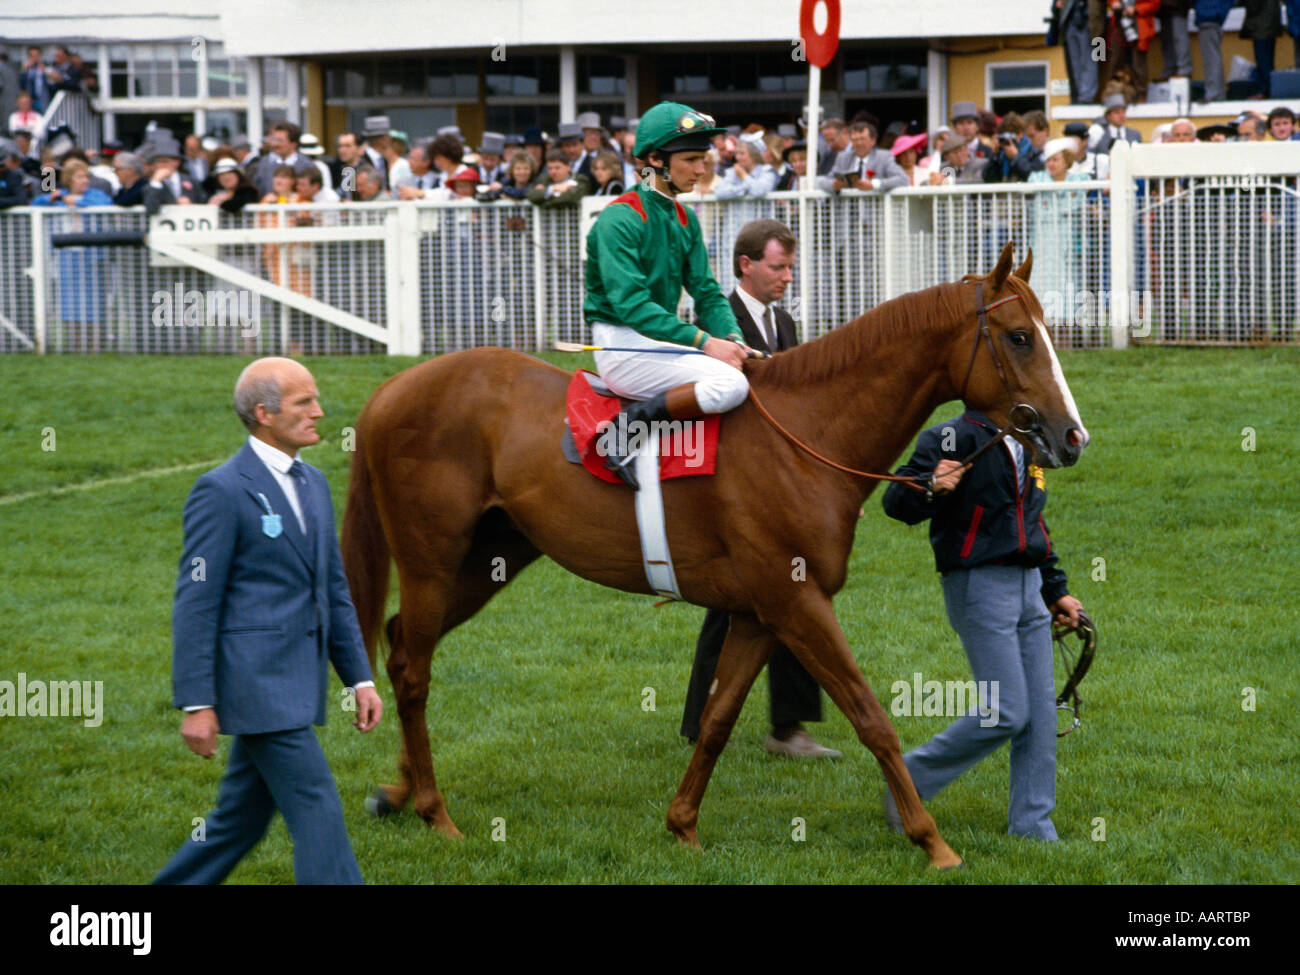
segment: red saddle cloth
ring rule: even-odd
[[[597,450],[598,427],[618,414],[624,404],[618,397],[602,394],[593,389],[586,376],[596,376],[586,370],[577,370],[566,394],[566,418],[583,466],[596,477],[612,483],[622,483],[621,479],[605,467],[605,457]],[[714,474],[720,416],[715,414],[693,421],[674,421],[660,428],[660,479]]]

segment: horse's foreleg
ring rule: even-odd
[[[944,869],[958,866],[963,862],[942,838],[932,817],[924,807],[903,761],[897,733],[859,668],[835,617],[828,596],[811,594],[795,603],[788,604],[774,614],[769,624],[778,637],[787,644],[800,662],[819,683],[851,722],[859,738],[877,759],[896,803],[905,833],[912,842],[926,851],[932,867]]]
[[[696,828],[699,807],[715,764],[725,746],[754,680],[777,645],[775,638],[751,615],[732,613],[728,633],[719,658],[708,700],[701,716],[700,735],[688,769],[668,811],[667,827],[683,844],[699,847]]]

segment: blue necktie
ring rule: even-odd
[[[316,532],[310,506],[308,484],[305,466],[296,459],[290,467],[289,473],[295,482],[309,553],[314,557]]]

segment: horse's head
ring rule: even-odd
[[[1012,245],[1008,241],[994,270],[988,276],[965,276],[963,295],[969,295],[969,340],[956,343],[951,353],[950,374],[966,405],[981,412],[1002,427],[1014,421],[1017,439],[1032,451],[1033,463],[1046,467],[1072,466],[1089,440],[1043,320],[1042,306],[1027,284],[1032,266],[1032,251],[1021,266],[1012,272]],[[1033,409],[1017,408],[1022,404]]]

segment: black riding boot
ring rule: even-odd
[[[597,440],[598,447],[605,456],[605,466],[635,490],[639,490],[639,485],[633,466],[634,454],[621,452],[629,441],[640,444],[644,444],[649,435],[648,424],[653,421],[664,421],[670,419],[665,393],[660,393],[648,400],[633,402],[613,418]]]

